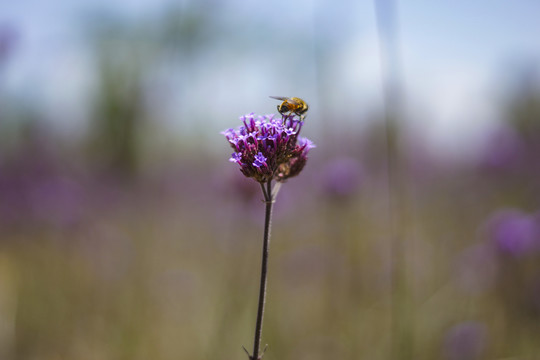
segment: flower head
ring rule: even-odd
[[[230,161],[238,164],[242,173],[247,177],[251,177],[261,183],[276,180],[282,182],[291,177],[298,175],[306,164],[308,151],[315,146],[309,139],[298,137],[304,121],[293,116],[287,116],[283,118],[274,118],[274,115],[257,116],[252,113],[239,118],[244,124],[236,129],[228,129],[222,132],[235,152],[231,156]]]
[[[535,214],[528,214],[512,209],[506,209],[498,212],[489,219],[487,223],[487,230],[490,237],[500,252],[511,256],[518,257],[531,253],[540,251],[540,221]]]

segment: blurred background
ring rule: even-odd
[[[251,348],[255,321],[264,210],[258,185],[227,161],[232,151],[220,131],[240,125],[238,117],[246,113],[275,114],[277,102],[267,96],[300,96],[311,105],[302,133],[317,144],[303,173],[282,186],[275,208],[270,253],[270,274],[262,344],[270,344],[264,359],[537,359],[540,355],[540,84],[539,3],[532,0],[429,3],[423,2],[305,0],[296,2],[134,0],[40,1],[23,0],[2,4],[0,14],[0,359],[246,359],[241,345]]]

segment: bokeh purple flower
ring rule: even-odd
[[[234,151],[229,160],[238,164],[241,171],[246,177],[250,177],[261,183],[265,183],[272,180],[282,182],[299,174],[306,164],[309,150],[315,147],[309,139],[298,137],[304,121],[293,116],[287,116],[283,118],[274,118],[274,115],[257,116],[252,113],[239,117],[244,125],[236,129],[231,128],[222,132],[229,142]]]
[[[525,213],[517,210],[509,209],[498,212],[489,219],[487,223],[487,232],[489,237],[500,253],[516,257],[520,257],[530,253],[536,252],[540,250],[540,220],[538,216]]]
[[[330,162],[324,167],[323,172],[322,186],[325,193],[332,198],[344,198],[355,193],[358,189],[362,180],[362,169],[358,160],[351,158],[339,158]]]
[[[501,126],[490,135],[485,148],[481,155],[480,164],[483,168],[490,169],[503,169],[505,170],[518,168],[524,160],[523,156],[526,152],[524,141],[514,129],[508,126]]]
[[[474,256],[469,259],[470,266],[460,269],[469,280],[481,279],[488,280],[483,284],[475,283],[484,290],[491,288],[497,297],[507,318],[507,326],[511,327],[516,326],[524,327],[528,325],[537,323],[540,308],[538,304],[540,284],[538,280],[540,275],[539,259],[540,253],[540,217],[538,213],[528,213],[518,209],[509,208],[499,210],[489,217],[483,226],[482,233],[485,241],[477,246]],[[474,285],[474,281],[468,281]]]
[[[487,332],[485,325],[477,322],[464,322],[456,325],[449,329],[445,336],[443,348],[445,359],[452,360],[470,360],[479,359],[482,355],[486,346]]]

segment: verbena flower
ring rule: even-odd
[[[490,237],[500,252],[511,256],[518,257],[537,252],[540,250],[540,220],[537,215],[524,213],[513,209],[509,209],[498,212],[487,221],[487,230]]]
[[[253,178],[260,183],[265,205],[265,220],[259,297],[253,351],[251,355],[245,347],[243,347],[250,360],[260,360],[264,354],[265,349],[260,353],[261,336],[264,311],[267,279],[268,255],[272,209],[276,196],[282,182],[299,174],[306,164],[309,151],[315,145],[308,139],[298,137],[303,124],[304,115],[291,114],[276,118],[272,115],[261,116],[250,113],[239,118],[244,124],[236,129],[231,128],[222,132],[234,151],[229,160],[240,165],[240,170],[247,178]],[[272,186],[272,180],[279,182]]]
[[[262,184],[272,180],[282,182],[299,174],[306,164],[309,150],[316,146],[306,138],[298,137],[303,124],[302,120],[294,116],[287,116],[283,118],[276,118],[272,115],[261,116],[250,113],[239,118],[244,124],[235,130],[231,128],[221,132],[227,139],[234,151],[229,161],[239,164],[241,172],[247,177],[251,177]]]

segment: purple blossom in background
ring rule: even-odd
[[[475,322],[464,322],[452,327],[446,334],[444,340],[443,351],[445,359],[452,360],[472,360],[480,358],[486,346],[487,334],[486,328],[483,324]]]
[[[480,160],[480,165],[485,168],[494,169],[509,169],[518,167],[522,161],[525,150],[523,139],[522,140],[515,130],[509,127],[501,127],[493,133],[490,137]]]
[[[323,175],[322,184],[324,192],[329,196],[342,198],[353,194],[359,188],[362,178],[362,170],[360,164],[356,159],[350,158],[339,158],[328,163],[323,170]]]
[[[261,183],[265,183],[272,180],[282,182],[299,174],[306,164],[308,151],[316,146],[309,140],[298,136],[304,122],[292,116],[281,118],[274,118],[275,115],[257,116],[252,113],[239,118],[245,124],[237,129],[229,129],[222,132],[229,142],[234,151],[229,160],[238,164],[241,171],[246,177],[250,177]]]
[[[37,128],[30,128],[28,136],[23,147],[8,160],[0,161],[0,229],[3,225],[27,227],[31,224],[46,224],[58,226],[59,228],[74,225],[83,219],[88,210],[88,191],[83,184],[86,180],[79,173],[66,170],[59,155],[55,153],[51,147],[52,142]]]
[[[501,253],[513,256],[518,257],[540,250],[540,220],[538,216],[524,213],[517,210],[504,210],[493,215],[487,222],[487,230],[489,238],[493,241],[496,247]]]

